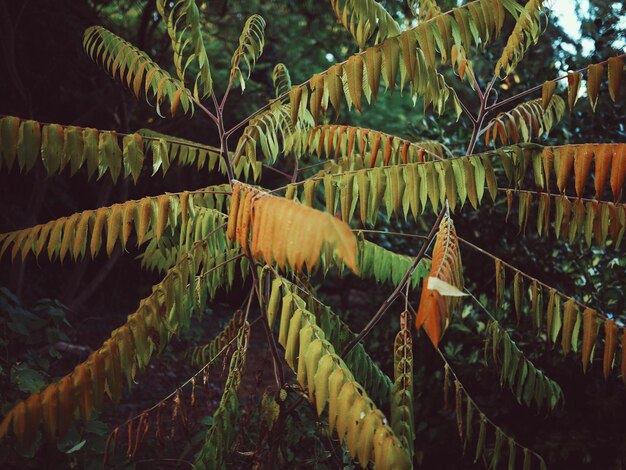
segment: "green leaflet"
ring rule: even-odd
[[[99,178],[108,172],[115,182],[123,172],[124,177],[131,176],[136,184],[141,173],[146,156],[152,155],[152,167],[155,173],[160,168],[165,173],[170,166],[175,163],[183,166],[195,164],[198,169],[206,168],[210,171],[218,169],[225,175],[226,170],[217,148],[143,129],[134,134],[119,136],[115,132],[72,126],[61,126],[57,124],[43,124],[36,121],[24,120],[10,116],[0,117],[0,169],[4,164],[9,170],[16,160],[22,171],[28,172],[33,168],[39,156],[49,176],[60,173],[68,165],[71,176],[86,165],[89,178],[97,171]],[[237,168],[239,174],[243,171],[247,175],[250,169],[246,162],[242,162]],[[253,167],[255,175],[258,171]]]
[[[114,132],[100,133],[98,146],[99,158],[98,178],[102,177],[107,170],[109,171],[114,183],[116,182],[120,174],[122,165],[122,152],[117,141],[117,137]]]
[[[519,403],[523,403],[530,407],[534,402],[538,408],[545,408],[552,410],[563,401],[562,391],[558,384],[546,376],[527,359],[508,334],[497,321],[491,320],[486,327],[487,341],[486,348],[491,347],[493,356],[500,373],[500,382],[501,386],[507,385],[515,395]]]
[[[360,49],[363,49],[370,38],[376,33],[374,42],[378,43],[387,38],[400,34],[400,27],[390,14],[386,11],[384,7],[374,0],[331,0],[332,6],[337,18],[352,35],[357,42]]]
[[[280,325],[280,330],[283,334],[279,336],[279,344],[287,344],[287,335],[291,318],[288,313],[294,311],[294,304],[314,314],[318,325],[324,333],[326,338],[337,351],[341,351],[355,336],[342,319],[314,297],[305,293],[296,291],[297,287],[284,278],[276,278],[280,283],[273,282],[270,297],[275,296],[281,299],[280,304],[274,307],[277,313],[282,310],[281,321],[286,323]],[[357,381],[364,384],[367,392],[372,398],[382,405],[388,403],[392,384],[388,376],[384,374],[365,350],[362,344],[358,344],[344,359],[347,365]]]
[[[328,403],[330,431],[336,431],[340,440],[345,442],[351,455],[358,456],[361,464],[366,466],[369,461],[374,461],[378,469],[399,468],[410,468],[410,461],[406,451],[391,428],[385,424],[385,417],[372,401],[361,385],[356,381],[350,368],[335,352],[334,346],[328,341],[324,330],[318,326],[316,316],[307,309],[304,301],[293,292],[286,295],[296,300],[284,301],[281,316],[280,336],[285,347],[285,358],[296,373],[301,385],[308,388],[310,400],[316,401],[318,413],[322,413]],[[374,440],[375,434],[380,439]]]
[[[250,74],[262,52],[264,47],[264,30],[266,22],[260,15],[254,14],[247,19],[239,39],[239,45],[233,54],[231,61],[231,78],[237,78],[240,83],[242,91],[245,89],[245,79],[250,77]],[[247,67],[247,74],[245,78],[241,70],[242,62]]]
[[[283,95],[289,92],[292,86],[291,79],[288,68],[284,64],[280,63],[274,67],[272,74],[272,79],[275,91],[275,97],[278,98]]]
[[[125,246],[131,233],[136,233],[138,245],[147,240],[151,240],[143,260],[149,260],[154,252],[167,245],[167,241],[157,240],[155,236],[166,228],[173,231],[184,221],[184,237],[178,236],[180,240],[179,247],[184,251],[191,249],[194,242],[213,233],[209,241],[210,247],[217,252],[223,252],[233,247],[225,238],[224,230],[214,233],[217,228],[225,223],[225,215],[219,211],[224,205],[224,195],[212,193],[226,191],[224,186],[213,186],[197,192],[167,195],[128,201],[122,204],[99,208],[97,211],[89,210],[33,227],[5,234],[4,242],[0,248],[0,258],[11,245],[13,258],[20,252],[23,259],[29,252],[33,252],[37,257],[46,246],[49,260],[58,255],[63,258],[67,252],[76,260],[84,256],[88,243],[92,257],[97,254],[105,240],[108,256],[112,253],[113,248],[119,243]],[[168,258],[170,262],[159,264],[156,260],[147,262],[146,267],[168,269],[177,261],[178,247],[175,254]],[[167,204],[156,204],[156,200],[163,202],[167,199]],[[102,236],[106,226],[106,241]],[[182,205],[181,200],[187,201]],[[198,208],[200,212],[196,218]]]
[[[19,118],[8,116],[1,119],[0,122],[0,169],[3,163],[6,164],[9,171],[11,170],[16,157],[18,144],[19,126]]]
[[[58,172],[61,167],[61,162],[63,154],[64,140],[64,132],[62,126],[55,124],[45,126],[42,130],[42,151],[41,155],[43,164],[49,176],[50,176]]]
[[[192,64],[199,70],[194,80],[194,96],[198,99],[209,96],[212,92],[212,81],[208,56],[203,41],[200,12],[194,0],[184,0],[171,4],[163,0],[158,0],[156,5],[159,13],[167,27],[168,34],[170,38],[174,54],[174,62],[177,74],[181,82],[185,82],[185,73],[188,67]]]
[[[474,463],[482,458],[488,459],[487,448],[492,447],[490,469],[498,468],[498,463],[501,459],[505,441],[507,442],[508,458],[509,462],[514,461],[518,449],[522,450],[526,460],[535,459],[541,466],[545,466],[545,462],[541,456],[521,445],[490,420],[486,416],[476,405],[454,373],[445,359],[446,376],[451,374],[455,384],[455,410],[457,426],[464,448],[475,446]]]
[[[155,100],[156,110],[160,116],[161,104],[166,98],[172,106],[175,101],[179,100],[185,112],[193,112],[193,104],[188,94],[190,93],[181,82],[171,77],[166,71],[162,69],[145,53],[101,26],[93,26],[86,29],[83,36],[83,46],[92,59],[99,59],[114,79],[118,78],[127,84],[134,92],[137,97],[144,93],[147,100],[151,98]]]
[[[408,270],[413,261],[412,257],[395,253],[363,239],[360,233],[358,237],[359,261],[359,272],[361,277],[365,278],[369,277],[374,278],[378,283],[389,282],[396,286]],[[430,267],[430,262],[424,258],[418,265],[411,278],[411,287],[415,289],[428,274]]]

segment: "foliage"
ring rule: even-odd
[[[206,4],[192,0],[169,3],[158,0],[155,5],[173,53],[174,76],[145,52],[103,26],[91,26],[84,31],[83,46],[89,56],[163,117],[166,103],[172,118],[204,116],[212,125],[214,146],[148,129],[109,131],[4,115],[0,119],[0,169],[51,178],[62,174],[123,180],[126,187],[179,166],[194,166],[197,172],[217,171],[220,184],[125,200],[0,234],[0,256],[23,261],[46,250],[48,261],[77,262],[136,249],[144,267],[162,276],[120,327],[69,374],[56,381],[43,380],[50,359],[39,353],[20,363],[10,356],[11,372],[2,379],[30,395],[5,402],[0,438],[26,458],[46,439],[64,450],[82,427],[88,431],[107,402],[120,403],[124,390],[174,338],[194,328],[220,294],[233,288],[242,305],[217,337],[192,351],[192,361],[203,368],[163,401],[128,422],[128,457],[132,459],[150,427],[152,410],[158,409],[155,438],[162,440],[161,408],[172,398],[172,437],[179,421],[189,433],[182,386],[192,383],[191,408],[195,403],[195,377],[221,357],[227,370],[220,401],[180,456],[194,450],[199,469],[277,461],[284,466],[303,464],[295,454],[301,441],[310,442],[316,454],[311,465],[334,463],[405,469],[422,462],[419,392],[424,369],[410,325],[425,331],[435,355],[441,359],[445,407],[454,388],[454,418],[463,449],[473,447],[470,457],[496,469],[506,457],[509,469],[559,461],[530,448],[493,420],[452,370],[451,362],[463,360],[450,337],[475,330],[491,360],[485,361],[520,406],[557,414],[568,396],[556,378],[566,366],[545,372],[525,338],[530,330],[549,345],[560,343],[564,357],[579,356],[585,373],[600,355],[604,377],[612,387],[618,373],[626,384],[626,329],[614,303],[602,305],[546,282],[464,238],[490,222],[499,228],[503,210],[518,221],[520,238],[531,237],[528,223],[536,207],[537,246],[587,247],[586,256],[616,251],[619,265],[626,222],[626,145],[599,134],[581,143],[560,143],[547,135],[566,115],[560,80],[567,79],[567,100],[571,114],[583,88],[593,113],[620,100],[624,54],[604,58],[502,99],[494,88],[507,89],[540,39],[548,9],[542,0],[476,0],[445,11],[433,1],[407,3],[415,18],[399,18],[375,0],[331,0],[330,5],[341,25],[354,37],[359,50],[294,86],[291,72],[282,62],[273,68],[267,102],[230,128],[226,125],[232,87],[255,92],[254,76],[264,65],[259,58],[273,44],[265,38],[271,27],[259,13],[248,16],[228,61],[210,45],[203,19]],[[408,94],[414,106],[419,99],[445,123],[465,118],[473,132],[458,141],[404,137],[345,120],[345,113],[364,113],[394,91]],[[358,335],[322,299],[324,287],[352,279],[392,284],[394,288]],[[16,334],[35,344],[63,340],[64,313],[57,306],[47,307],[53,323],[25,310],[4,290],[6,350]],[[264,334],[275,382],[251,408],[240,411],[254,330]],[[376,363],[365,340],[395,301],[404,302],[390,355]],[[396,252],[379,240],[389,235],[421,239],[416,257]],[[256,428],[256,451],[242,452],[248,423]],[[103,452],[107,463],[116,446],[120,425],[110,435]],[[462,266],[466,248],[473,263],[482,255],[494,263]],[[481,284],[494,285],[482,296],[474,272],[486,272]],[[491,71],[480,58],[501,50]],[[267,174],[270,168],[287,179],[282,187]],[[293,416],[308,401],[307,421]],[[422,286],[418,309],[412,306],[418,284]],[[475,110],[468,107],[467,94],[479,102]],[[79,451],[82,440],[65,452]]]

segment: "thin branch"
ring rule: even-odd
[[[178,139],[174,136],[167,136],[157,137],[145,135],[141,135],[142,140],[154,141],[158,141],[162,139],[166,140],[169,143],[177,144],[208,151],[220,152],[218,148],[209,145]],[[122,132],[116,130],[98,129],[99,132],[114,132],[118,136],[132,136],[135,134]],[[45,125],[58,124],[45,121],[37,121],[40,125]],[[85,131],[87,128],[80,126],[76,126],[70,126]],[[9,115],[0,113],[0,117],[9,117]],[[63,128],[70,127],[66,125],[62,125]]]
[[[197,276],[201,279],[205,276],[209,274],[213,271],[229,263],[241,258],[245,256],[244,252],[239,254],[237,255],[229,259],[228,259],[221,263],[213,267],[199,276]]]
[[[474,125],[477,123],[476,119],[471,113],[467,107],[458,96],[455,91],[455,94],[457,98],[457,100],[463,111],[466,115],[471,121]]]
[[[399,232],[368,229],[352,229],[353,232],[373,233],[375,234],[388,235],[406,237],[420,239],[424,240],[428,239],[428,236],[419,235]]]
[[[500,430],[504,437],[511,439],[504,431],[485,415],[475,401],[472,399],[467,390],[451,367],[450,364],[442,352],[437,348],[435,348],[443,362],[454,379],[454,380],[463,391],[466,398],[480,414],[483,419],[493,427]],[[538,454],[531,449],[523,446],[513,439],[513,442],[522,449],[533,455],[542,462],[545,460]]]
[[[395,289],[383,303],[379,309],[368,323],[358,335],[349,342],[342,352],[341,357],[344,358],[373,328],[382,318],[389,307],[401,293],[406,283],[408,282],[419,263],[424,257],[429,246],[436,234],[442,219],[447,210],[444,207],[441,211],[427,238],[422,245],[420,251],[407,271]]]
[[[229,78],[229,82],[224,94],[222,98],[222,100],[219,106],[220,113],[222,113],[224,109],[226,103],[233,83],[234,78],[234,74],[231,73]]]
[[[126,420],[126,421],[112,429],[110,435],[117,430],[126,426],[131,422],[156,409],[164,403],[175,396],[178,393],[186,386],[192,382],[218,359],[224,352],[228,350],[237,339],[236,335],[225,345],[206,363],[189,378],[168,395],[151,407],[143,410],[134,416]],[[256,320],[249,324],[252,326],[256,321]]]
[[[291,182],[292,184],[297,182],[298,174],[298,170],[299,164],[298,157],[294,152],[294,168],[293,173],[291,178]]]
[[[526,90],[506,99],[499,102],[496,102],[487,108],[488,111],[492,111],[501,107],[513,101],[517,100],[535,92],[543,88],[543,84],[541,84]],[[586,67],[577,70],[573,73],[580,73],[586,71],[590,65],[604,64],[608,62],[608,59],[603,61],[596,64],[591,64]],[[564,79],[568,77],[568,75],[564,75],[551,80],[549,81],[557,82]],[[618,58],[622,58],[626,56],[626,53],[615,56]]]
[[[266,284],[264,287],[264,294],[261,294],[259,282],[257,274],[257,264],[254,258],[251,254],[250,243],[248,240],[247,245],[246,256],[248,257],[252,280],[259,304],[261,312],[259,318],[261,320],[272,355],[275,379],[278,389],[284,388],[285,381],[280,358],[276,344],[268,323],[267,316],[267,306],[269,299],[268,290],[270,286],[266,283],[269,278],[265,278]]]
[[[218,125],[218,118],[207,108],[202,104],[199,100],[195,99],[191,93],[187,93],[188,97],[214,122],[214,124]]]
[[[278,101],[281,101],[288,97],[290,91],[287,91],[269,103],[258,109],[254,112],[227,131],[225,135],[230,135],[246,124],[247,122],[266,110],[268,108],[274,103]],[[417,26],[406,30],[407,31],[416,31],[417,28],[426,27],[431,22],[435,22],[440,15],[438,15],[421,23]],[[461,6],[461,8],[467,8],[474,3],[478,3],[483,0],[474,0]],[[441,15],[450,15],[454,12],[454,8],[441,13]],[[311,79],[309,79],[296,86],[302,87],[308,84]],[[349,59],[343,60],[345,61],[335,63],[334,66],[339,65],[343,65],[347,63]],[[319,74],[325,74],[330,69],[326,69]],[[363,56],[366,52],[362,51],[357,54]]]
[[[527,194],[529,193],[536,196],[547,196],[555,198],[559,197],[563,197],[567,198],[569,202],[578,201],[596,203],[612,203],[616,206],[621,206],[626,205],[626,203],[615,203],[612,201],[606,201],[574,196],[569,196],[565,194],[559,194],[547,192],[535,191],[521,189],[511,188],[506,188],[498,187],[497,190],[501,192],[506,192],[510,191],[516,193],[523,193]]]
[[[472,71],[471,75],[474,81],[480,101],[480,107],[477,118],[473,123],[473,130],[470,142],[466,150],[466,155],[470,155],[474,150],[477,139],[480,134],[485,117],[491,112],[487,108],[487,103],[497,76],[494,75],[488,84],[483,95],[478,85],[477,81],[476,81]]]
[[[298,171],[300,172],[322,165],[326,164],[329,161],[327,160],[312,164],[304,167],[300,167]]]
[[[289,173],[284,172],[264,163],[263,162],[263,167],[268,169],[269,170],[279,174],[284,177],[291,180],[292,179],[292,175],[287,174]]]
[[[223,117],[221,110],[218,105],[215,96],[214,100],[216,107],[217,105],[219,119],[218,124],[218,131],[220,139],[220,149],[221,157],[225,160],[227,172],[230,183],[234,178],[233,165],[232,167],[233,160],[230,155],[228,148],[228,135],[224,132]]]
[[[482,248],[460,237],[457,237],[459,241],[476,251],[495,260],[499,261],[505,266],[514,271],[519,273],[526,278],[538,284],[546,289],[553,291],[560,296],[567,299],[571,299],[584,310],[589,308],[591,308],[574,298],[528,274],[494,255]],[[601,312],[594,309],[602,320],[606,320],[610,318]],[[621,324],[617,318],[610,319],[614,321],[622,328],[626,326]]]

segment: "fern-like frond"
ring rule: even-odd
[[[436,0],[407,0],[407,3],[411,12],[420,22],[427,21],[441,14],[441,10],[438,5]]]
[[[587,76],[587,94],[591,108],[595,111],[597,100],[599,96],[601,84],[604,78],[604,70],[608,68],[608,89],[611,99],[615,102],[618,98],[624,82],[622,80],[624,65],[623,59],[626,54],[623,54],[595,64],[591,64],[583,69],[578,71],[568,72],[567,76],[561,77],[551,81],[554,82],[563,78],[567,78],[568,98],[568,105],[571,112],[577,101],[579,92],[583,77],[583,71]]]
[[[241,160],[245,161],[255,169],[257,165],[261,167],[261,162],[257,160],[257,153],[260,148],[263,158],[270,164],[274,163],[279,154],[287,152],[291,146],[295,135],[306,133],[314,124],[310,113],[305,108],[295,116],[295,122],[292,118],[290,107],[277,101],[272,103],[269,109],[250,120],[238,142],[233,161],[234,165],[240,165]]]
[[[447,148],[435,141],[411,142],[405,139],[374,130],[344,125],[320,125],[306,131],[300,130],[295,132],[289,142],[288,151],[293,151],[296,155],[309,154],[317,154],[318,157],[346,161],[351,168],[356,166],[365,167],[386,166],[403,163],[414,163],[437,159],[443,159],[446,154]],[[360,159],[360,165],[354,161]]]
[[[153,175],[160,169],[165,173],[172,164],[187,165],[196,164],[199,169],[206,168],[211,171],[219,164],[219,170],[226,175],[226,164],[219,159],[220,155],[219,149],[214,147],[144,129],[140,130],[133,134],[126,134],[110,131],[25,120],[12,116],[0,117],[0,170],[4,165],[10,171],[16,161],[21,172],[30,172],[40,158],[49,176],[56,175],[69,166],[70,176],[85,166],[90,179],[95,173],[99,179],[108,172],[115,183],[120,175],[131,177],[136,184],[140,176],[146,157],[151,155]]]
[[[400,315],[400,330],[394,339],[394,381],[391,393],[391,426],[408,451],[410,460],[413,461],[415,433],[413,402],[413,361],[412,338],[410,330],[410,313],[405,311]]]
[[[497,139],[504,145],[521,142],[528,142],[543,135],[547,135],[553,126],[560,121],[565,110],[565,102],[560,96],[554,95],[547,99],[547,104],[544,104],[545,99],[535,99],[518,105],[510,111],[500,113],[487,124],[485,131],[485,146],[492,142],[495,148]]]
[[[159,240],[167,228],[186,223],[189,217],[194,217],[196,196],[200,205],[204,197],[202,193],[212,193],[212,186],[194,193],[185,192],[176,194],[167,194],[135,200],[93,210],[88,210],[32,227],[1,235],[0,258],[11,247],[12,260],[20,253],[23,260],[30,251],[38,257],[46,247],[49,260],[53,260],[58,256],[61,262],[68,253],[76,260],[85,256],[88,250],[93,259],[104,246],[109,257],[118,243],[124,249],[133,231],[136,235],[138,245],[153,238]],[[214,217],[223,217],[225,222],[225,214],[213,213]]]
[[[195,459],[194,468],[219,470],[225,467],[227,458],[232,451],[237,433],[236,421],[241,409],[238,398],[238,393],[246,367],[246,358],[250,328],[247,322],[238,329],[237,336],[237,345],[230,362],[228,374],[219,406],[213,414],[212,425],[207,432],[204,442]]]
[[[244,251],[250,250],[252,256],[258,259],[262,258],[268,263],[276,262],[281,269],[285,269],[287,265],[297,272],[302,270],[305,264],[310,272],[314,269],[322,256],[323,251],[331,257],[335,255],[339,261],[345,263],[352,271],[356,272],[356,239],[347,225],[328,214],[307,207],[286,199],[273,196],[236,181],[233,186],[233,194],[229,213],[228,236],[233,241],[237,240]]]
[[[177,74],[181,83],[185,83],[185,74],[191,65],[192,72],[196,74],[194,81],[194,96],[198,100],[212,94],[212,81],[208,56],[204,44],[201,23],[201,18],[199,10],[194,0],[186,0],[171,2],[164,0],[158,0],[156,4],[157,9],[167,27],[167,31],[170,38],[174,55],[174,62]]]
[[[410,461],[406,450],[387,422],[384,416],[354,377],[347,365],[335,352],[333,345],[327,340],[324,332],[317,324],[315,315],[307,310],[304,301],[295,297],[291,299],[284,299],[280,322],[279,342],[285,349],[285,360],[294,371],[301,386],[308,390],[309,400],[315,404],[318,415],[322,415],[327,406],[330,432],[335,433],[340,441],[345,443],[351,456],[357,458],[362,466],[367,466],[372,461],[377,469],[410,469]]]
[[[496,321],[492,319],[488,324],[486,330],[487,340],[486,349],[491,348],[493,360],[497,365],[500,371],[500,384],[503,388],[506,384],[519,402],[529,407],[534,404],[540,409],[544,407],[551,410],[563,401],[563,394],[559,385],[547,376],[530,361],[525,356],[512,339],[507,331]]]
[[[165,173],[172,164],[176,163],[181,166],[194,165],[200,170],[206,167],[210,172],[217,168],[222,174],[227,175],[226,164],[220,157],[220,149],[212,146],[153,131],[149,129],[140,129],[137,133],[141,135],[147,142],[146,146],[152,153],[152,173],[155,174],[160,168]]]
[[[436,69],[438,62],[445,63],[453,56],[453,47],[457,56],[460,50],[469,51],[473,45],[485,45],[499,36],[508,9],[513,14],[522,8],[514,1],[506,2],[507,7],[499,0],[477,0],[433,18],[352,56],[347,60],[315,75],[305,84],[294,87],[289,98],[292,104],[292,111],[300,109],[300,103],[310,97],[309,107],[316,122],[320,111],[328,109],[328,101],[338,112],[339,104],[345,100],[349,108],[353,105],[360,110],[362,95],[367,101],[376,100],[381,78],[391,92],[395,89],[398,72],[400,70],[400,89],[409,82],[413,98],[424,97],[425,109],[432,105],[438,113],[442,113],[449,99],[454,103],[458,115],[462,111],[456,95]]]
[[[618,334],[626,337],[625,325],[601,313],[577,300],[538,280],[482,249],[463,239],[458,239],[464,244],[493,259],[495,267],[495,307],[502,311],[507,292],[509,292],[509,306],[514,309],[519,323],[523,314],[527,314],[539,334],[544,335],[548,342],[556,345],[560,335],[561,348],[564,355],[574,352],[581,353],[584,372],[588,368],[599,333],[601,324],[604,324],[605,338],[605,346],[603,358],[603,370],[605,377],[609,375],[615,359]],[[513,272],[513,280],[509,287],[506,286],[507,269]],[[525,290],[529,296],[526,301]],[[622,348],[622,355],[626,353]],[[622,378],[626,385],[626,378]],[[525,282],[528,287],[524,289]],[[622,377],[624,371],[622,364]]]
[[[543,470],[547,468],[544,459],[537,453],[523,446],[507,434],[484,414],[469,394],[449,365],[446,359],[442,356],[445,362],[444,373],[444,395],[450,387],[449,381],[453,379],[455,396],[455,410],[457,429],[464,448],[475,446],[474,463],[481,459],[489,469],[497,469],[499,464],[503,462],[503,453],[508,453],[508,468],[513,470],[518,467],[519,462],[522,462],[521,468],[526,469],[533,467],[533,461]]]
[[[212,252],[216,253],[216,263],[220,264],[220,256],[230,257],[230,251],[235,247],[226,236],[226,218],[224,214],[213,209],[199,206],[203,202],[194,197],[194,208],[187,210],[192,215],[180,224],[169,226],[163,234],[161,238],[151,237],[143,253],[140,257],[143,269],[156,269],[161,272],[166,271],[175,263],[181,252],[187,251],[197,240],[206,240]],[[234,273],[229,273],[229,278],[234,277]]]
[[[459,201],[462,205],[468,200],[475,209],[482,200],[486,189],[494,201],[500,188],[493,166],[504,169],[505,186],[522,189],[528,179],[534,181],[533,191],[549,190],[556,185],[563,194],[568,186],[575,186],[579,195],[584,196],[584,188],[593,175],[596,196],[601,199],[609,181],[616,203],[620,200],[626,175],[626,144],[582,144],[559,146],[542,146],[534,144],[520,144],[480,154],[437,161],[404,164],[372,168],[315,176],[303,182],[288,187],[288,193],[312,205],[314,192],[321,184],[327,212],[334,213],[339,210],[344,221],[349,222],[358,208],[362,223],[375,224],[383,203],[388,217],[394,215],[408,217],[409,211],[416,218],[425,210],[429,201],[434,212],[447,200],[453,211]]]
[[[260,15],[254,14],[247,19],[239,39],[239,45],[233,54],[231,61],[231,80],[238,79],[243,92],[245,88],[245,80],[249,78],[258,58],[261,56],[264,46],[264,31],[266,22]],[[241,66],[242,62],[245,64],[247,71],[245,78],[241,70]]]
[[[284,64],[280,63],[274,67],[272,74],[272,79],[275,91],[275,97],[278,98],[289,92],[292,86],[290,74],[288,68]]]
[[[482,200],[486,185],[491,196],[495,199],[498,184],[491,162],[498,154],[489,152],[480,155],[420,163],[413,163],[371,168],[313,177],[293,189],[303,186],[303,200],[312,205],[311,191],[321,185],[325,188],[323,193],[327,211],[334,214],[339,207],[343,221],[349,222],[358,207],[360,218],[363,224],[375,224],[379,214],[379,209],[384,205],[388,217],[394,215],[407,217],[410,211],[415,219],[425,210],[429,200],[434,211],[448,199],[452,211],[456,206],[458,198],[463,205],[468,199],[475,209]]]
[[[171,235],[166,233],[158,242],[155,238],[151,239],[143,254],[141,255],[142,267],[146,269],[156,269],[162,272],[170,268],[181,253],[198,240],[207,240],[210,251],[214,254],[211,261],[215,268],[209,276],[211,280],[210,284],[216,288],[220,285],[219,276],[225,276],[229,284],[233,283],[237,273],[235,264],[227,262],[231,258],[244,255],[238,247],[233,248],[230,241],[226,237],[223,218],[210,209],[197,208],[197,216],[190,219],[187,225],[181,225],[179,229],[175,229]],[[247,278],[247,267],[241,264],[241,278]]]
[[[354,38],[361,49],[363,49],[370,38],[376,33],[374,41],[377,44],[389,37],[398,36],[401,31],[400,27],[390,14],[375,0],[331,0],[331,4],[337,18],[345,28]]]
[[[414,261],[414,259],[410,256],[395,253],[376,244],[363,239],[363,234],[358,232],[357,239],[359,256],[358,257],[359,276],[362,278],[372,278],[381,283],[387,282],[397,286]],[[410,280],[411,287],[415,288],[420,284],[422,280],[428,276],[430,269],[430,261],[427,259],[422,259],[414,271]]]
[[[299,306],[305,305],[307,310],[315,315],[317,323],[326,335],[326,339],[330,342],[336,351],[342,351],[355,336],[346,323],[327,306],[322,303],[311,293],[292,283],[284,277],[277,276],[272,280],[270,299],[267,310],[269,326],[273,326],[283,308],[292,308],[283,304],[294,303]],[[365,350],[363,344],[359,343],[345,356],[344,360],[357,381],[363,384],[369,396],[373,398],[378,403],[384,406],[389,402],[392,383],[390,379],[379,367]]]
[[[172,335],[189,326],[190,319],[193,312],[202,312],[207,299],[206,284],[203,277],[207,274],[206,262],[208,258],[207,243],[202,241],[195,244],[189,252],[183,255],[175,266],[170,269],[162,281],[153,287],[151,294],[140,302],[138,310],[130,315],[125,325],[113,331],[110,338],[84,362],[58,382],[50,385],[42,391],[15,405],[5,416],[0,428],[7,433],[11,422],[18,441],[27,448],[31,445],[39,427],[43,426],[44,433],[49,439],[62,438],[67,432],[77,410],[85,423],[93,411],[101,409],[105,392],[114,403],[118,403],[121,396],[124,375],[130,387],[138,368],[145,368],[154,352],[161,352]]]
[[[592,143],[588,144],[568,145],[554,147],[548,147],[544,148],[541,156],[542,168],[534,168],[535,180],[543,168],[548,190],[552,167],[556,174],[556,185],[560,192],[564,194],[573,174],[575,190],[577,197],[583,197],[586,184],[590,178],[592,165],[594,169],[594,180],[595,196],[600,200],[604,195],[604,189],[608,180],[613,196],[614,201],[618,202],[622,196],[623,189],[626,178],[626,144],[601,144]]]
[[[92,59],[100,61],[113,78],[118,78],[132,90],[136,96],[145,95],[147,100],[151,97],[155,99],[156,111],[161,117],[161,106],[166,97],[169,102],[171,115],[175,115],[180,105],[185,113],[193,113],[194,105],[190,95],[190,91],[185,88],[183,83],[171,77],[169,73],[158,66],[147,54],[103,27],[93,26],[85,30],[83,41],[84,47]]]
[[[551,222],[554,214],[553,224],[554,232],[557,239],[562,239],[572,243],[584,237],[587,246],[591,246],[592,242],[599,246],[605,246],[609,238],[617,250],[620,246],[626,229],[626,204],[620,203],[605,202],[540,192],[506,189],[508,212],[510,214],[517,200],[518,223],[521,231],[526,231],[532,210],[536,208],[537,231],[539,235],[549,235]]]
[[[219,355],[220,351],[233,341],[237,337],[244,322],[244,315],[241,310],[237,310],[227,324],[213,340],[205,345],[194,348],[191,353],[191,357],[193,365],[201,366],[210,362]]]
[[[436,348],[448,324],[450,314],[460,306],[459,297],[463,296],[463,283],[462,266],[457,237],[453,222],[449,217],[444,216],[439,227],[433,251],[431,271],[428,278],[424,280],[419,306],[415,322],[416,329],[423,327]]]
[[[513,72],[518,63],[521,61],[525,53],[531,45],[536,43],[541,32],[540,26],[540,17],[543,7],[544,0],[528,0],[523,9],[518,17],[514,28],[508,39],[501,56],[495,66],[495,74],[500,77],[503,72],[507,75]]]

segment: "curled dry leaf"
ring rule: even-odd
[[[444,217],[439,228],[434,248],[432,260],[432,266],[429,277],[424,280],[423,288],[415,323],[418,330],[423,326],[434,346],[438,347],[439,341],[449,321],[449,312],[459,306],[459,297],[464,295],[462,291],[463,287],[462,268],[460,253],[455,229],[452,220],[448,217]]]

